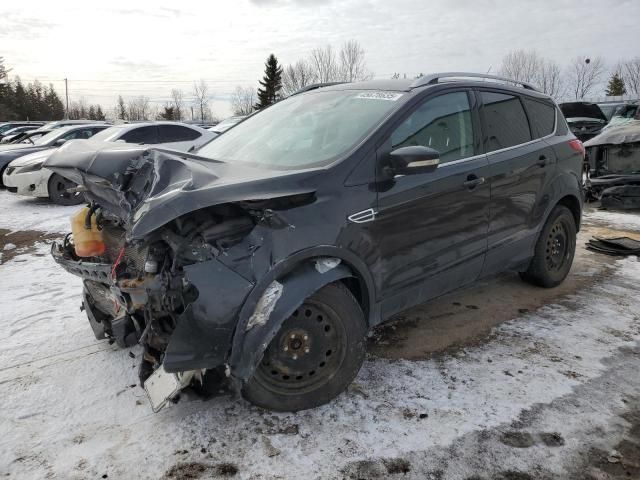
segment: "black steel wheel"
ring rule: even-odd
[[[84,202],[84,195],[80,193],[72,193],[67,190],[78,186],[75,183],[57,174],[52,174],[48,183],[48,191],[50,200],[54,203],[60,205],[77,205]]]
[[[534,257],[531,262],[527,271],[521,273],[521,277],[527,282],[547,288],[559,285],[567,276],[571,267],[575,253],[576,241],[576,224],[573,214],[567,207],[560,205],[555,207],[544,226],[536,245]]]
[[[284,323],[268,347],[252,378],[243,390],[244,397],[255,404],[272,410],[295,411],[314,407],[326,403],[343,391],[354,378],[364,361],[366,325],[361,308],[349,290],[341,284],[331,284],[312,295]]]

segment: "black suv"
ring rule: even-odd
[[[62,148],[47,161],[46,167],[85,187],[90,203],[86,211],[86,229],[95,222],[106,251],[97,257],[78,258],[71,238],[51,249],[54,259],[66,270],[84,279],[84,307],[97,338],[110,338],[123,347],[139,343],[145,348],[139,377],[156,411],[186,386],[217,380],[228,382],[251,402],[270,409],[294,411],[321,405],[341,393],[357,374],[365,356],[366,331],[396,313],[497,272],[514,271],[536,286],[553,287],[564,281],[573,260],[582,207],[581,174],[584,152],[552,100],[529,85],[485,75],[451,73],[425,76],[413,81],[396,80],[312,86],[250,117],[193,153],[105,145],[97,151],[78,141]]]

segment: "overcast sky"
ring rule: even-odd
[[[504,55],[512,49],[531,49],[564,65],[577,56],[593,57],[602,56],[610,67],[620,59],[640,55],[639,39],[640,0],[539,0],[535,1],[469,0],[248,0],[196,2],[113,0],[105,2],[30,0],[26,2],[2,1],[0,5],[0,56],[5,56],[5,64],[25,81],[39,80],[53,83],[60,93],[64,94],[63,78],[68,77],[71,101],[83,97],[90,103],[99,103],[111,110],[119,93],[126,97],[144,95],[163,104],[172,88],[181,88],[190,97],[194,80],[205,79],[214,95],[211,104],[216,115],[223,117],[230,114],[228,99],[236,85],[255,86],[263,71],[265,58],[273,52],[284,65],[302,58],[314,47],[331,44],[337,48],[346,40],[357,39],[365,50],[367,65],[376,77],[387,78],[394,72],[411,74],[455,70],[487,72],[497,70]]]

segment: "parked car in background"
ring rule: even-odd
[[[208,129],[218,135],[224,132],[246,118],[246,116],[234,116],[226,119],[222,121],[216,125]]]
[[[2,134],[0,134],[0,143],[9,143],[17,137],[20,133],[35,130],[40,127],[36,125],[26,125],[24,126],[14,127],[14,128],[7,130]]]
[[[59,147],[67,141],[74,139],[87,139],[91,137],[96,133],[108,127],[103,124],[90,125],[82,125],[63,127],[50,131],[34,141],[25,143],[0,145],[0,179],[3,178],[5,170],[9,163],[18,158],[32,153]],[[32,131],[33,135],[38,131]],[[0,186],[3,186],[1,179]]]
[[[84,187],[91,204],[73,218],[73,238],[52,246],[53,259],[63,268],[84,280],[83,304],[95,336],[125,347],[139,343],[143,347],[139,375],[155,412],[187,386],[205,379],[223,379],[250,401],[268,409],[295,411],[325,404],[343,391],[355,377],[365,357],[367,330],[410,307],[504,270],[519,272],[524,280],[543,287],[554,287],[564,281],[573,261],[582,208],[580,176],[585,152],[552,99],[524,83],[486,75],[444,72],[409,80],[390,80],[314,86],[256,113],[188,156],[143,148],[86,148],[91,142],[72,142],[50,157],[44,166]]]
[[[623,105],[618,106],[615,111],[609,123],[605,128],[606,129],[613,127],[618,126],[625,124],[636,122],[640,119],[640,101],[636,101],[632,102],[629,102]]]
[[[68,126],[74,126],[91,124],[94,125],[99,124],[110,125],[110,122],[103,121],[89,120],[60,120],[46,123],[42,125],[42,129],[48,130],[52,130]]]
[[[25,196],[48,197],[55,203],[66,205],[80,204],[83,200],[83,195],[67,191],[76,185],[42,166],[55,149],[48,149],[23,156],[11,162],[6,169],[2,180],[9,191]],[[169,122],[159,122],[157,123],[140,123],[109,127],[103,126],[103,130],[90,137],[92,142],[107,142],[130,143],[149,145],[181,151],[187,151],[196,145],[200,145],[214,137],[210,133],[196,127],[182,125]]]
[[[602,102],[597,104],[600,109],[606,117],[608,121],[610,121],[618,107],[623,106],[630,102]]]
[[[17,122],[10,122],[0,123],[0,138],[8,131],[18,127],[24,127],[22,126],[30,127],[32,126],[37,128],[42,126],[45,123],[43,122],[15,121]]]
[[[588,102],[569,102],[567,103],[561,103],[559,106],[565,117],[571,131],[578,139],[584,142],[599,134],[608,122],[608,118],[606,116],[597,104]]]
[[[6,144],[34,144],[35,140],[43,136],[51,131],[40,128],[33,130],[25,131],[14,136],[10,141],[6,142]],[[0,146],[2,146],[1,142]]]
[[[112,126],[96,135],[92,140],[96,141],[117,142],[156,146],[175,150],[186,151],[200,146],[216,137],[208,131],[196,126],[173,122],[143,122],[139,123],[124,124]]]

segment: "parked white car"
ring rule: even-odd
[[[110,127],[95,135],[92,140],[98,141],[121,142],[146,145],[152,145],[164,148],[181,151],[188,151],[193,148],[197,148],[214,138],[215,134],[199,127],[175,122],[151,122],[147,123],[122,124]]]
[[[83,202],[82,193],[68,192],[77,185],[41,166],[56,149],[48,149],[23,156],[11,162],[6,169],[2,177],[3,182],[9,191],[24,196],[48,197],[55,203],[65,205],[75,205]],[[97,133],[91,137],[91,141],[113,142],[152,145],[158,147],[180,151],[186,151],[197,148],[215,137],[213,133],[196,126],[186,125],[173,122],[154,122],[148,123],[125,124],[107,128]]]

